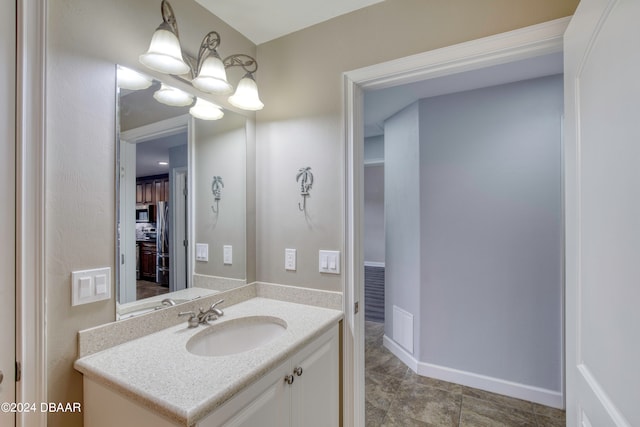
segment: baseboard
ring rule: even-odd
[[[561,392],[541,388],[513,382],[478,374],[418,361],[410,354],[391,339],[384,335],[383,340],[384,347],[390,351],[411,369],[419,375],[433,378],[516,398],[564,410],[564,400]]]
[[[385,267],[385,263],[383,262],[365,261],[364,264],[365,266],[372,267],[380,267],[384,268]]]
[[[418,362],[414,357],[398,344],[390,338],[385,334],[383,337],[383,344],[385,348],[386,348],[412,370],[417,373],[418,371]]]

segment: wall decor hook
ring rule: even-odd
[[[221,198],[221,191],[224,186],[223,179],[219,176],[214,176],[212,181],[211,190],[214,197],[214,203],[216,204],[211,206],[213,212],[217,214],[219,210],[218,205]]]
[[[311,167],[303,167],[298,170],[296,177],[296,181],[300,183],[300,189],[303,200],[302,204],[298,203],[299,211],[306,211],[306,200],[309,195],[309,190],[311,189],[313,182],[313,175],[311,171]]]

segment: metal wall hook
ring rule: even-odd
[[[302,206],[300,202],[299,201],[298,205],[300,211],[305,211],[306,209],[306,197],[307,196],[303,195],[303,201]]]
[[[300,186],[301,195],[303,198],[302,206],[300,202],[298,203],[299,211],[306,211],[306,198],[310,196],[309,191],[311,189],[313,182],[313,175],[311,171],[311,167],[303,167],[298,170],[296,177],[296,181],[300,182]]]
[[[211,190],[214,197],[215,207],[213,204],[211,207],[213,212],[217,214],[219,211],[219,202],[221,198],[221,191],[224,186],[223,179],[219,176],[214,176],[212,182]]]

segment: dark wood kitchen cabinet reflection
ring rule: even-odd
[[[155,241],[151,242],[139,242],[140,258],[140,279],[154,281],[156,280],[156,258],[157,252],[156,245]]]
[[[153,176],[137,178],[136,185],[136,204],[155,204],[161,201],[169,201],[169,180],[168,175],[159,175],[157,176]]]

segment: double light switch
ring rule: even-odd
[[[340,274],[340,251],[319,250],[319,272],[324,273],[336,274]]]

